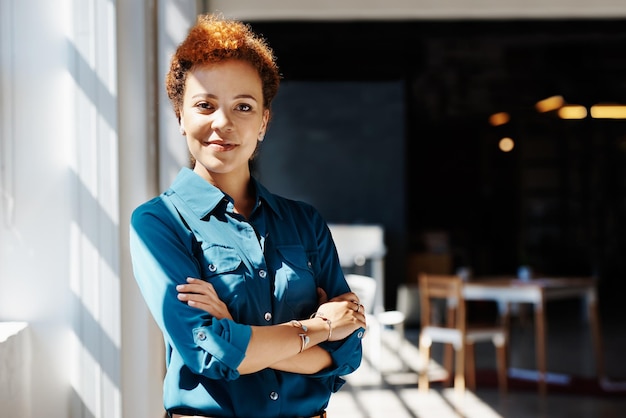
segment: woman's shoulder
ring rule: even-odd
[[[135,228],[147,225],[153,225],[156,223],[162,223],[167,222],[172,219],[170,212],[164,202],[162,195],[153,198],[141,204],[132,211],[131,218],[131,223]]]

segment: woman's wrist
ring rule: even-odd
[[[330,341],[330,340],[332,336],[332,324],[331,320],[326,317],[322,312],[318,311],[311,315],[310,319],[313,319],[318,318],[322,320],[327,323],[328,329],[328,334],[326,340],[326,341]]]
[[[301,353],[310,347],[326,341],[329,341],[332,335],[332,324],[331,320],[327,318],[320,312],[316,312],[309,317],[311,318],[304,320],[292,320],[288,323],[293,327],[298,329],[297,335],[300,339],[300,348],[299,353]]]

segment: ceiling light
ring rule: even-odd
[[[503,125],[509,122],[510,118],[509,114],[506,112],[500,112],[498,113],[492,114],[489,118],[489,123],[493,126],[498,126]]]
[[[614,105],[602,104],[592,105],[590,111],[592,118],[617,119],[626,119],[626,105]]]
[[[558,109],[564,105],[564,100],[562,96],[558,95],[556,96],[552,96],[542,100],[536,103],[535,107],[537,111],[542,113],[547,112]]]
[[[500,140],[498,145],[500,150],[504,152],[510,152],[514,147],[514,142],[511,138],[507,137],[505,137]]]
[[[587,114],[587,110],[585,106],[579,105],[565,105],[558,110],[558,116],[562,119],[582,119],[586,118]]]

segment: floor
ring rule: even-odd
[[[346,376],[346,383],[340,391],[333,395],[328,410],[328,418],[431,418],[463,417],[468,418],[589,418],[609,418],[626,417],[626,396],[613,395],[618,390],[626,395],[626,362],[622,358],[626,348],[626,332],[620,320],[614,324],[603,323],[603,334],[605,363],[611,389],[609,396],[553,393],[541,396],[532,388],[516,388],[503,395],[492,385],[479,385],[475,392],[467,390],[463,395],[456,394],[453,389],[434,382],[428,393],[418,393],[416,370],[420,369],[416,344],[419,330],[415,328],[406,328],[398,354],[394,349],[400,341],[396,332],[390,329],[384,329],[380,354],[376,355],[371,341],[364,340],[364,357],[361,367],[351,375]],[[549,375],[557,380],[569,376],[593,377],[595,372],[591,339],[588,328],[577,317],[569,315],[567,319],[548,320],[548,365]],[[532,372],[534,365],[534,343],[532,322],[521,316],[511,326],[510,372],[519,371]],[[477,370],[495,369],[495,353],[490,345],[476,347]],[[433,344],[433,361],[430,365],[429,374],[445,376],[446,371],[440,366],[442,352]]]

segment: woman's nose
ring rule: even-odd
[[[226,112],[222,109],[217,109],[212,115],[213,117],[212,126],[214,130],[232,130],[232,122],[230,118]]]

